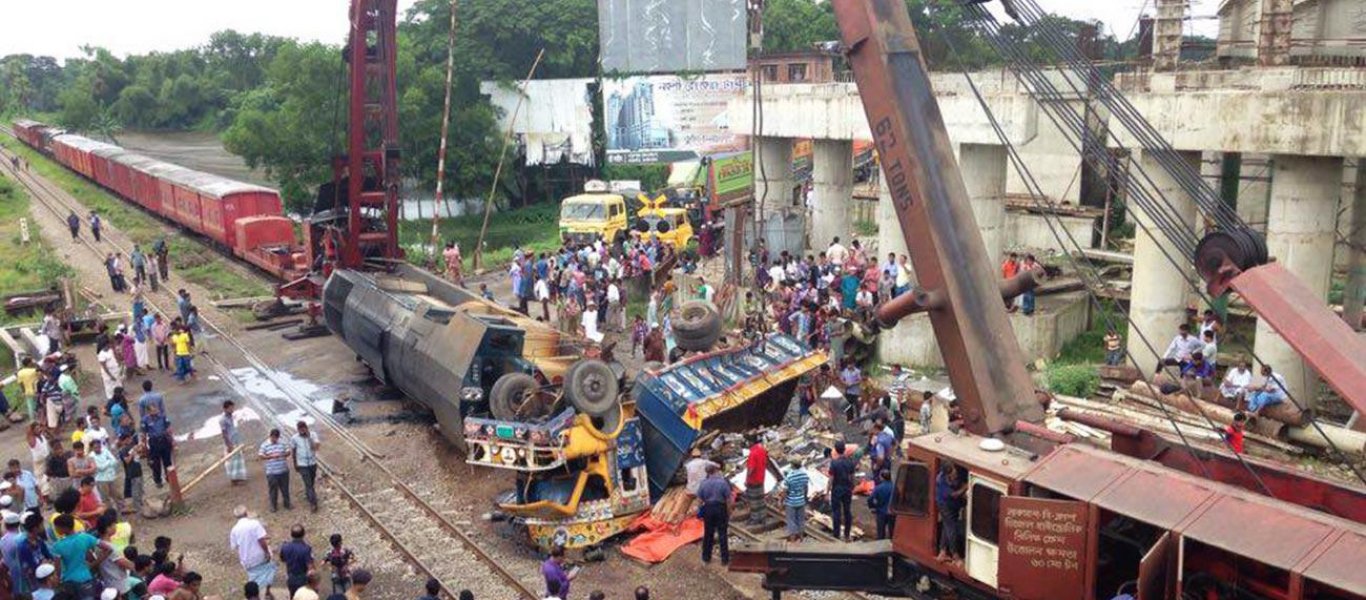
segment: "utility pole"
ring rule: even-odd
[[[456,37],[456,16],[457,0],[451,0],[445,87],[444,105],[437,162],[437,175],[433,206],[431,237],[431,264],[435,267],[440,250],[439,226],[446,162],[453,75],[453,54]]]

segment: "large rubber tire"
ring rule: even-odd
[[[687,351],[702,352],[710,350],[721,337],[723,323],[719,311],[715,305],[706,301],[697,300],[684,303],[680,308],[680,316],[673,324],[674,337],[678,347]]]
[[[578,411],[593,417],[601,417],[611,411],[616,404],[619,391],[617,376],[606,362],[595,359],[584,359],[574,364],[566,375],[564,389],[566,398]]]
[[[539,383],[530,375],[523,373],[508,373],[503,375],[496,380],[489,393],[489,405],[490,411],[494,418],[500,420],[523,420],[532,415],[523,414],[524,404],[535,401],[534,397],[538,391]]]

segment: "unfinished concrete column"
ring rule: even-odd
[[[1348,278],[1344,292],[1344,317],[1353,329],[1360,331],[1363,311],[1366,306],[1366,159],[1358,159],[1355,175],[1350,225],[1346,236],[1349,242],[1347,267],[1348,271]]]
[[[1255,230],[1266,233],[1267,209],[1270,191],[1271,161],[1269,156],[1258,154],[1242,154],[1239,169],[1239,188],[1236,200],[1236,210],[1239,217]]]
[[[1141,337],[1131,330],[1127,338],[1127,350],[1144,374],[1154,372],[1167,343],[1176,333],[1179,325],[1187,321],[1188,276],[1193,272],[1192,258],[1176,250],[1172,242],[1132,198],[1128,203],[1129,217],[1137,221],[1130,309],[1131,324],[1141,332],[1152,345],[1151,351]],[[1145,150],[1139,160],[1140,166],[1156,186],[1156,191],[1169,203],[1184,226],[1191,227],[1195,224],[1195,208],[1193,198],[1165,171],[1151,154]],[[1178,157],[1199,170],[1200,152],[1177,152]],[[1165,255],[1164,251],[1175,259],[1176,264]]]
[[[1341,158],[1276,155],[1273,159],[1273,169],[1267,229],[1267,243],[1270,256],[1303,281],[1318,297],[1326,299],[1332,273],[1336,216],[1335,211],[1341,192],[1343,162]],[[1261,360],[1272,365],[1273,369],[1284,376],[1289,392],[1303,405],[1313,405],[1317,389],[1316,377],[1298,354],[1268,325],[1258,320],[1254,349]]]
[[[761,220],[766,220],[770,216],[793,206],[793,186],[791,170],[792,160],[792,138],[760,137],[755,140],[756,164],[754,170],[754,201]]]
[[[1258,65],[1263,66],[1279,66],[1289,64],[1293,25],[1293,0],[1261,0],[1260,5],[1261,11],[1259,21],[1257,48]]]
[[[987,251],[987,255],[994,264],[999,263],[1004,246],[1005,198],[1007,171],[1007,153],[1004,146],[996,145],[962,144],[960,148],[960,168],[967,190],[969,199]]]
[[[1156,0],[1156,16],[1153,29],[1153,67],[1155,71],[1174,71],[1179,63],[1184,21],[1188,6],[1188,0]]]
[[[852,140],[815,140],[813,144],[813,181],[811,215],[812,220],[810,248],[824,250],[834,237],[840,237],[845,244],[854,238],[852,212],[853,174],[852,170],[853,152]]]

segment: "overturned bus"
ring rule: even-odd
[[[787,412],[799,379],[826,361],[826,356],[783,334],[772,334],[750,344],[704,352],[667,366],[655,365],[638,373],[629,391],[623,391],[609,410],[595,415],[583,411],[574,385],[563,386],[568,401],[553,401],[544,417],[518,421],[471,417],[464,421],[468,463],[516,471],[516,489],[498,499],[498,508],[525,525],[531,542],[544,550],[557,545],[573,548],[592,547],[620,533],[663,494],[700,436],[709,431],[741,431],[778,424]],[[566,378],[580,381],[583,377],[570,374]]]

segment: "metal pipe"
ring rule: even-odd
[[[876,309],[876,317],[879,325],[885,328],[891,328],[902,319],[913,314],[944,308],[948,303],[947,297],[942,289],[919,289],[903,294],[884,303]],[[1043,273],[1042,269],[1023,271],[1010,278],[999,281],[1000,293],[1003,300],[1009,300],[1036,288],[1041,284],[1040,279]]]

